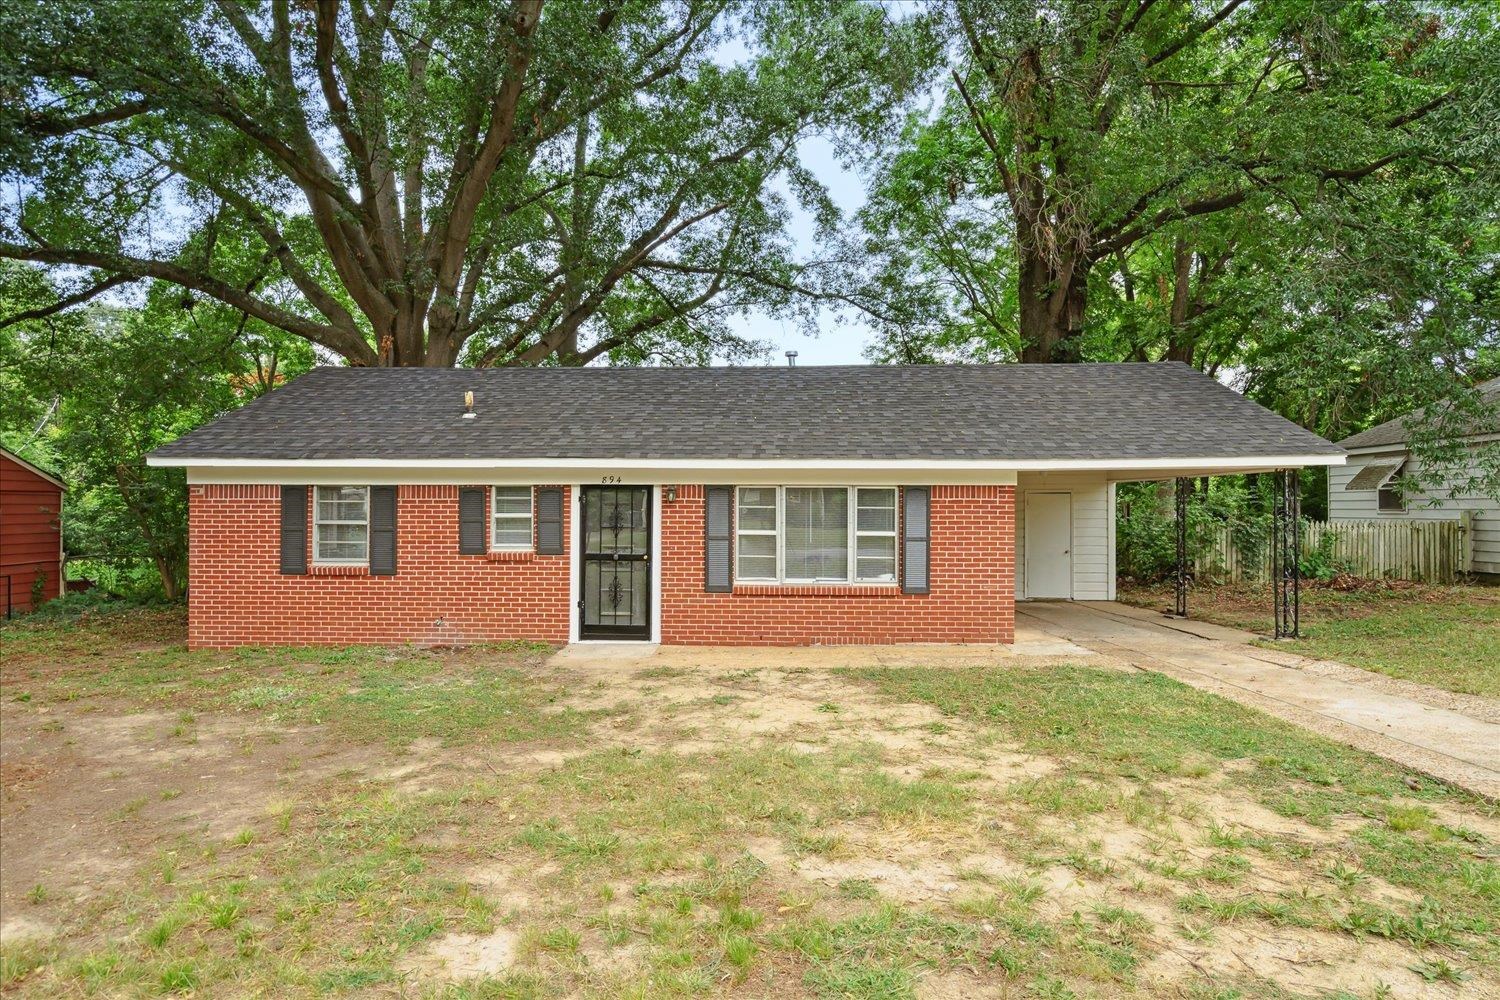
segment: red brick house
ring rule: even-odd
[[[1113,599],[1115,482],[1343,463],[1341,450],[1182,364],[1028,366],[871,366],[776,368],[319,369],[153,453],[151,464],[185,466],[190,486],[190,644],[196,648],[261,643],[453,643],[510,639],[748,644],[1010,642],[1017,598]]]
[[[0,448],[0,585],[4,586],[5,617],[34,609],[34,597],[39,593],[43,602],[57,597],[61,591],[63,572],[62,517],[63,483],[51,474],[8,451]]]

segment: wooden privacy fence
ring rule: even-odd
[[[1304,560],[1322,544],[1331,544],[1332,563],[1340,570],[1360,577],[1387,578],[1434,583],[1452,583],[1469,569],[1470,532],[1467,519],[1440,521],[1378,521],[1302,522],[1301,547]],[[1192,561],[1195,574],[1201,578],[1232,582],[1266,582],[1271,576],[1271,551],[1268,539],[1245,537],[1227,525],[1209,528],[1206,537],[1199,537]]]

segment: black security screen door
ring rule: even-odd
[[[580,603],[580,637],[600,639],[649,639],[651,588],[650,580],[651,512],[650,487],[584,487],[582,494],[582,545]]]

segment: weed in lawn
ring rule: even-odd
[[[198,967],[190,960],[174,960],[163,965],[159,974],[158,979],[161,990],[166,993],[187,993],[197,989],[202,980]]]
[[[1368,881],[1368,875],[1360,870],[1348,866],[1341,860],[1336,860],[1324,869],[1324,875],[1334,882],[1342,889],[1348,891]]]
[[[186,918],[179,914],[174,913],[152,924],[145,932],[143,936],[143,942],[149,949],[158,950],[164,947],[186,922]]]
[[[217,905],[212,908],[209,915],[209,924],[213,929],[224,930],[232,928],[238,923],[243,913],[243,904],[237,901],[228,901]]]
[[[1455,984],[1461,983],[1468,978],[1467,974],[1442,958],[1434,958],[1411,966],[1412,971],[1417,973],[1422,979],[1430,983],[1441,982]]]
[[[866,900],[878,898],[878,891],[874,883],[866,879],[854,878],[847,878],[838,883],[838,890],[845,898],[853,900]]]

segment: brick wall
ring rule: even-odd
[[[195,485],[190,487],[190,648],[219,648],[245,644],[450,643],[519,639],[565,642],[570,632],[569,557],[510,553],[458,554],[458,486],[402,486],[398,490],[397,575],[372,578],[363,567],[311,567],[306,577],[279,574],[279,485]],[[874,644],[916,642],[1011,642],[1014,628],[1014,489],[1008,486],[936,486],[932,488],[930,595],[903,595],[896,586],[743,586],[728,594],[703,592],[703,487],[684,484],[676,502],[660,505],[662,642],[678,644]],[[564,488],[564,546],[571,546],[575,502]]]
[[[661,507],[662,580],[661,593],[662,642],[677,644],[876,644],[922,642],[1011,643],[1014,633],[1014,488],[992,486],[936,486],[932,487],[930,594],[903,595],[896,586],[737,586],[732,593],[705,593],[703,587],[704,507],[703,486],[678,486],[678,500]]]
[[[309,567],[309,576],[279,574],[279,485],[194,485],[190,487],[189,647],[220,648],[244,644],[455,643],[510,639],[566,642],[569,629],[569,557],[520,553],[458,554],[458,486],[399,486],[397,506],[397,575],[371,577],[363,567]],[[564,489],[564,537],[570,545],[571,491]]]

